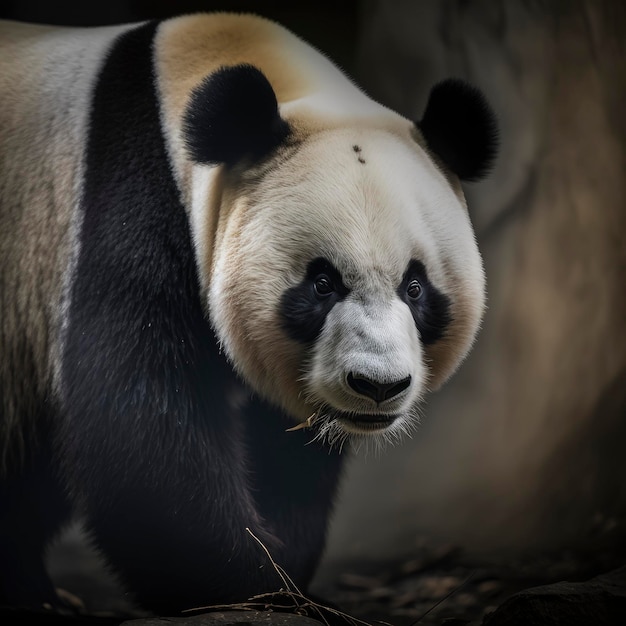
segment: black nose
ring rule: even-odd
[[[372,399],[378,403],[380,403],[396,396],[409,387],[411,380],[411,375],[401,380],[387,383],[378,382],[360,374],[349,373],[347,377],[347,383],[358,394]]]

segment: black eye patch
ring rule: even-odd
[[[308,264],[304,279],[297,285],[285,291],[280,301],[280,313],[283,327],[289,336],[298,342],[307,344],[315,341],[322,329],[327,315],[336,303],[344,298],[350,292],[343,283],[340,272],[327,260],[323,258],[316,258]]]
[[[434,287],[428,279],[425,267],[420,261],[411,260],[408,265],[397,291],[398,295],[409,307],[424,345],[433,344],[444,336],[446,329],[452,320],[450,312],[451,303],[449,298]]]

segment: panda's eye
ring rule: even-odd
[[[324,297],[328,296],[334,292],[334,288],[333,283],[329,277],[325,274],[319,274],[314,280],[314,287],[316,295],[320,297]]]
[[[408,284],[406,292],[408,296],[411,300],[415,300],[419,299],[423,292],[422,287],[420,283],[417,279],[413,279]]]

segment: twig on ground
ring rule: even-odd
[[[347,614],[333,608],[316,602],[304,595],[284,569],[275,562],[266,546],[250,529],[245,529],[264,551],[285,587],[275,592],[267,592],[250,597],[247,601],[237,603],[208,605],[184,610],[183,612],[222,610],[228,609],[245,610],[269,610],[274,609],[286,611],[291,610],[297,614],[304,609],[309,608],[321,619],[326,626],[330,626],[323,612],[343,619],[349,626],[373,626],[373,624]],[[279,604],[275,603],[281,595],[292,600],[293,605]],[[388,626],[392,625],[380,621],[376,623]]]

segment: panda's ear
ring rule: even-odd
[[[417,123],[428,146],[461,180],[476,181],[484,177],[492,166],[496,156],[498,145],[498,131],[496,117],[483,95],[478,89],[459,79],[449,79],[437,84],[432,90],[422,120]]]
[[[187,149],[192,159],[200,164],[233,164],[245,157],[258,159],[268,154],[285,140],[290,131],[288,124],[280,117],[276,96],[269,82],[262,72],[252,65],[244,64],[220,68],[206,77],[192,92],[183,118],[183,130]]]

